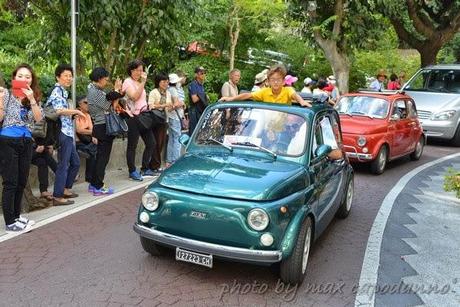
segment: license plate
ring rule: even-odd
[[[212,268],[213,264],[213,259],[212,255],[208,255],[194,252],[182,249],[178,247],[176,249],[176,260],[187,262],[204,266],[211,268]]]

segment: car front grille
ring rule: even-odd
[[[431,117],[432,113],[432,112],[420,110],[418,110],[417,113],[419,118],[422,119],[429,119]]]

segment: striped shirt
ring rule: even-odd
[[[88,85],[88,90],[87,97],[89,112],[91,116],[94,125],[104,124],[106,123],[105,116],[105,112],[108,112],[110,110],[111,102],[106,100],[106,94],[101,88],[97,87],[93,82]]]

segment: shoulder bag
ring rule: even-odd
[[[109,112],[105,114],[106,124],[106,134],[110,136],[125,136],[128,130],[127,122],[123,119],[111,108],[110,112]]]

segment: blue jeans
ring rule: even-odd
[[[175,162],[179,157],[180,155],[181,146],[180,148],[179,138],[181,135],[181,125],[180,120],[174,119],[169,118],[168,138],[167,151],[166,162],[171,163]]]
[[[60,131],[59,138],[59,147],[57,151],[58,153],[58,160],[56,172],[53,196],[57,198],[63,197],[64,193],[64,189],[71,189],[79,170],[80,162],[78,154],[72,137],[67,136]]]

